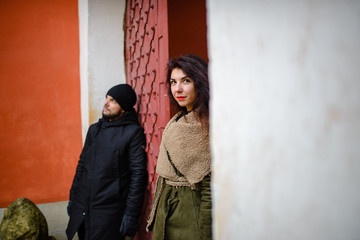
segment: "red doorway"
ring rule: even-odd
[[[151,234],[146,233],[145,228],[151,205],[157,176],[155,172],[156,165],[162,133],[170,117],[174,114],[176,110],[170,108],[166,85],[166,64],[169,58],[180,55],[192,53],[200,56],[207,60],[206,19],[206,4],[205,0],[199,0],[195,1],[187,0],[128,0],[126,12],[125,41],[127,83],[134,87],[138,97],[137,109],[140,121],[144,128],[147,142],[147,147],[149,182],[145,197],[144,207],[138,233],[135,239],[151,239]]]

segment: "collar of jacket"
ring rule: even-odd
[[[122,126],[126,125],[135,124],[139,125],[138,117],[136,112],[134,111],[126,111],[120,118],[116,120],[111,122],[106,119],[102,118],[97,122],[97,129],[100,130],[101,128],[105,128]]]

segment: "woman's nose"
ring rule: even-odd
[[[181,92],[182,90],[181,84],[179,82],[177,85],[176,83],[175,90],[177,92]]]

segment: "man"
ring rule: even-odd
[[[136,234],[138,219],[141,210],[147,182],[147,162],[145,150],[146,143],[143,129],[139,124],[136,113],[133,107],[136,102],[136,95],[133,89],[127,84],[121,84],[113,87],[107,92],[102,114],[103,116],[98,122],[90,126],[80,158],[70,192],[70,199],[68,207],[69,221],[66,232],[69,240],[78,232],[79,239],[122,239]]]

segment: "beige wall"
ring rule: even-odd
[[[82,124],[83,138],[85,138],[89,125],[97,121],[101,116],[102,108],[107,90],[114,85],[126,82],[125,76],[124,49],[124,31],[123,26],[126,0],[79,0],[80,38],[80,61],[81,81],[82,85],[81,89],[82,97]]]
[[[327,1],[268,1],[208,0],[208,31],[211,91],[211,137],[214,160],[213,167],[214,231],[216,239],[265,239],[270,240],[293,239],[327,239],[358,239],[360,235],[359,221],[360,207],[360,192],[358,188],[360,181],[360,7],[360,1],[345,0]]]

